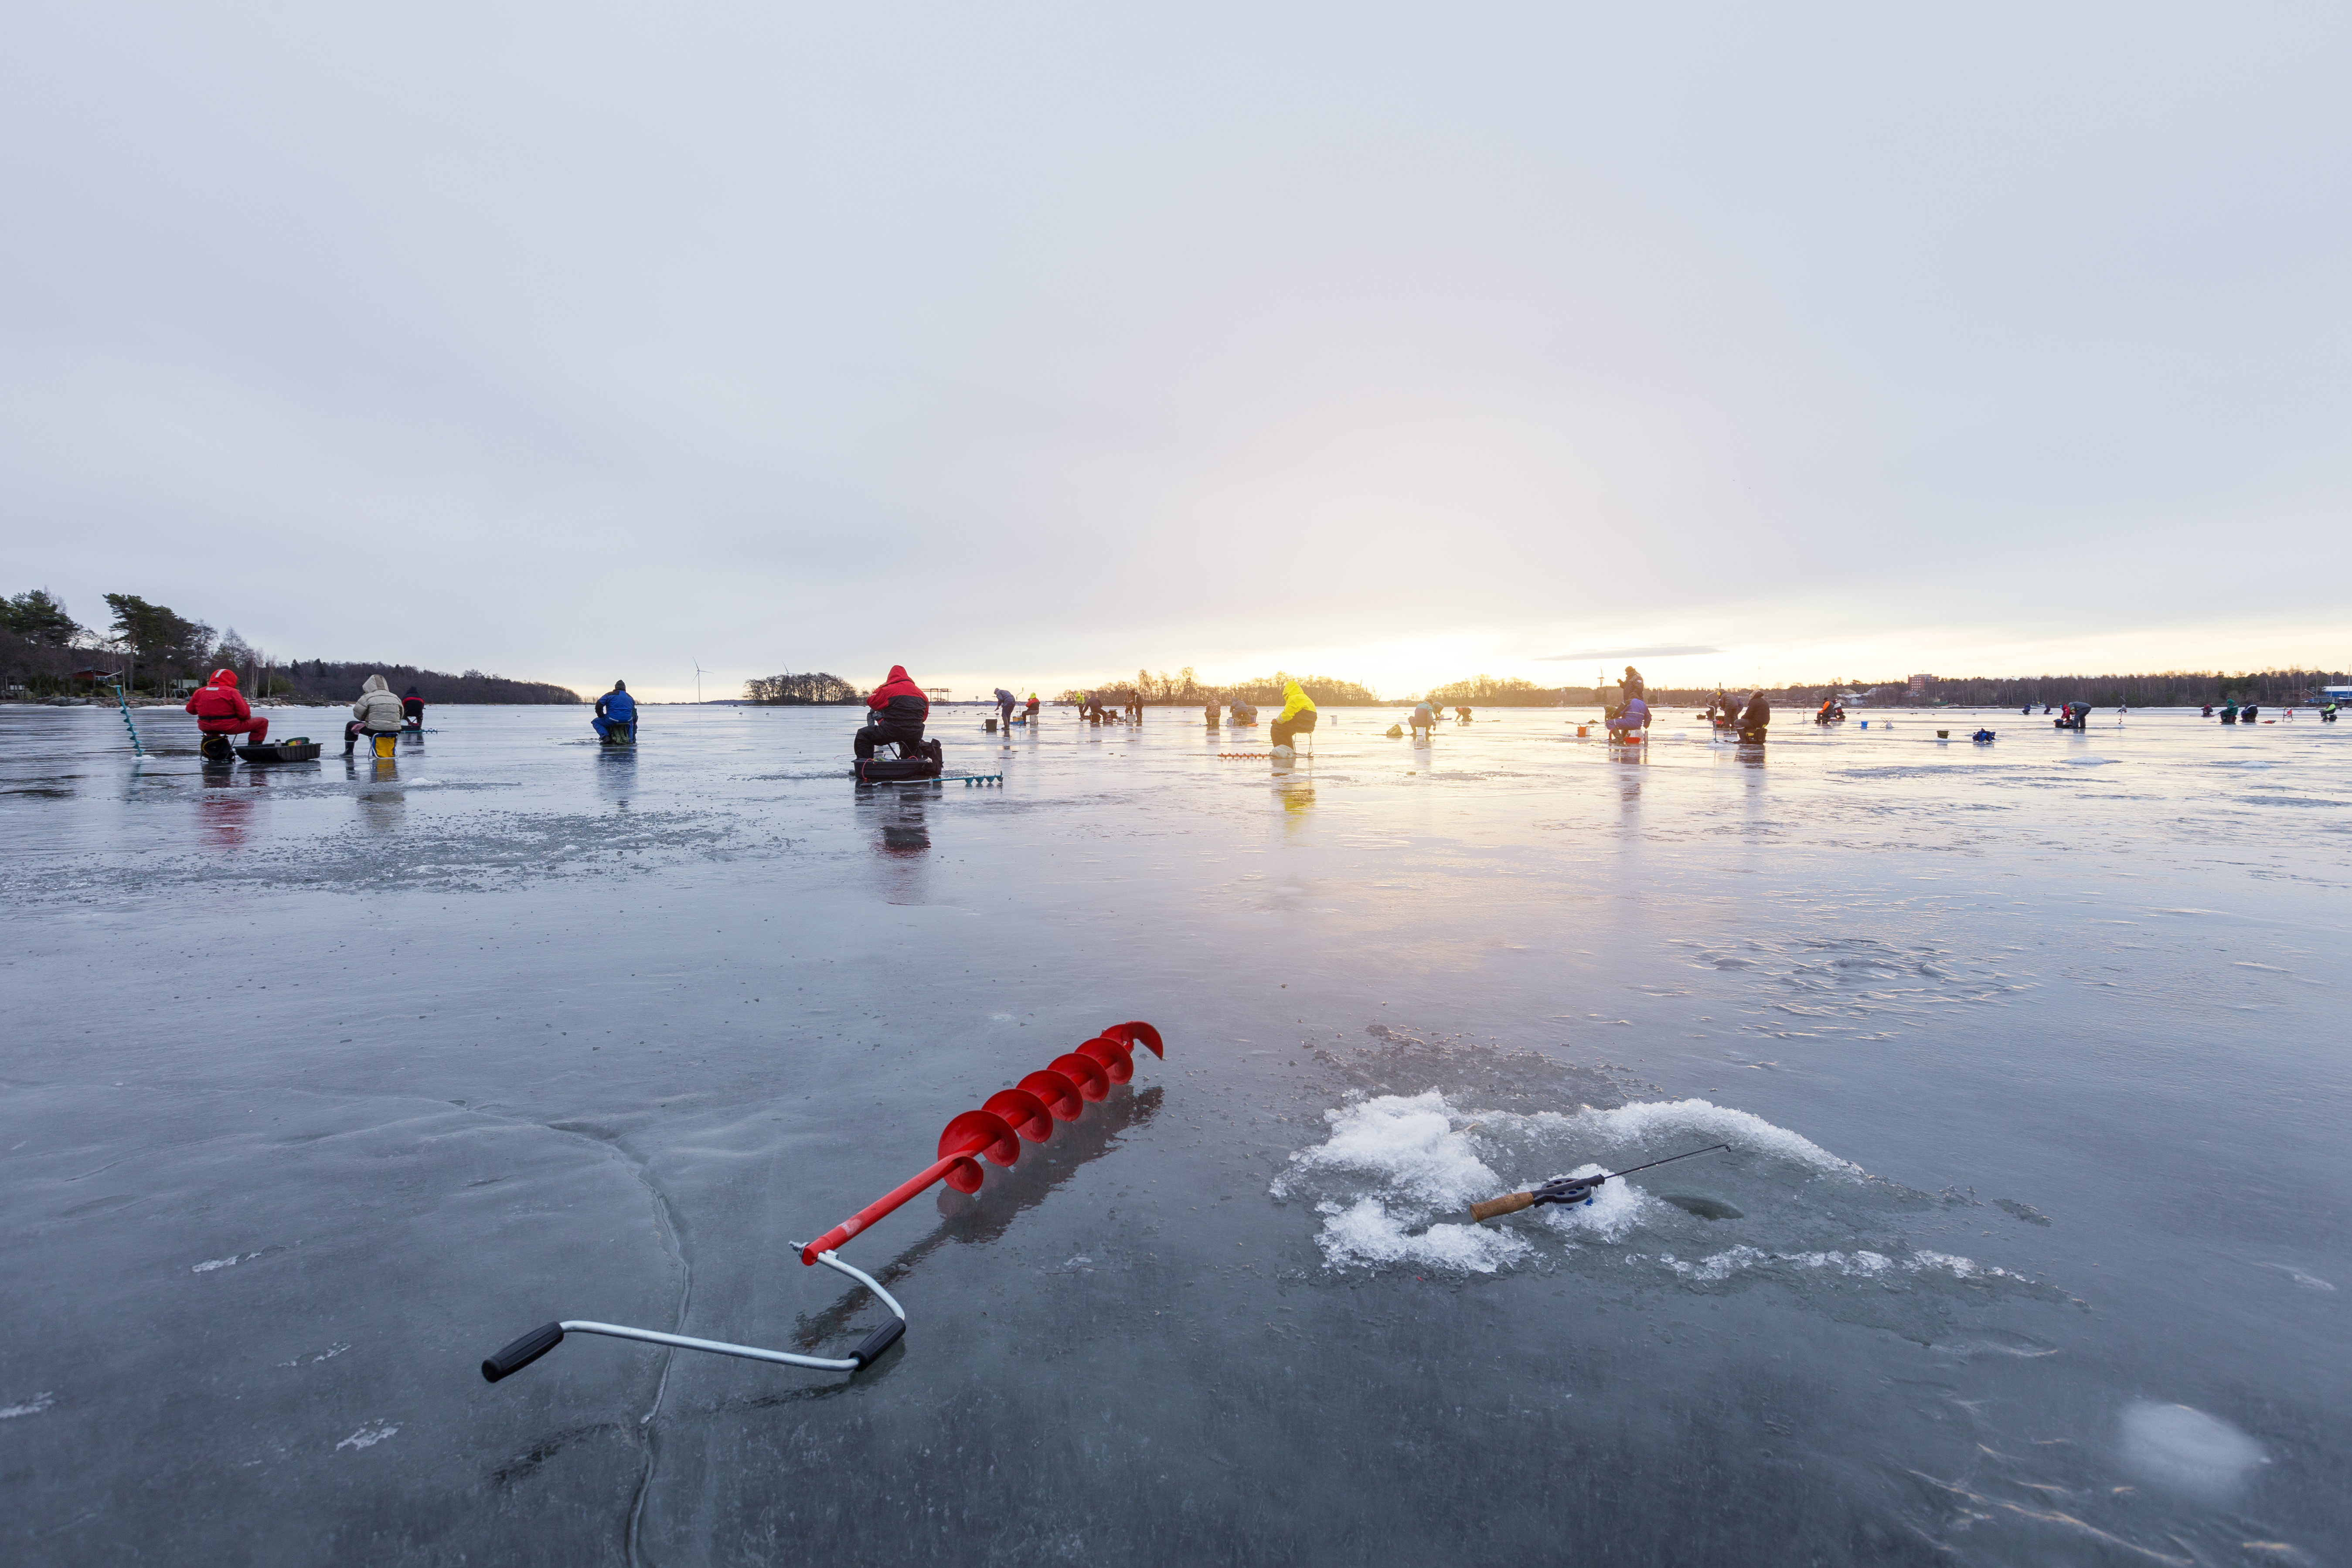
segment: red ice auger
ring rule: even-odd
[[[982,1108],[955,1116],[940,1135],[936,1163],[799,1250],[803,1265],[824,1264],[862,1283],[895,1314],[845,1359],[817,1357],[593,1321],[570,1320],[550,1322],[507,1345],[480,1364],[486,1381],[497,1383],[553,1349],[570,1332],[595,1334],[772,1363],[855,1373],[872,1363],[905,1333],[905,1309],[871,1276],[839,1258],[835,1249],[940,1181],[967,1194],[978,1192],[985,1176],[980,1159],[1008,1167],[1018,1160],[1021,1142],[1042,1142],[1050,1137],[1055,1121],[1076,1121],[1087,1102],[1103,1100],[1113,1085],[1129,1082],[1134,1073],[1132,1048],[1139,1044],[1164,1058],[1163,1038],[1152,1025],[1139,1020],[1116,1025],[986,1100]]]

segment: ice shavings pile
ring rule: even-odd
[[[1747,1112],[1694,1098],[1673,1101],[1636,1103],[1608,1110],[1586,1110],[1570,1117],[1548,1111],[1525,1120],[1562,1129],[1594,1130],[1606,1138],[1640,1149],[1658,1142],[1664,1153],[1663,1141],[1674,1135],[1725,1142],[1822,1173],[1861,1176],[1862,1167],[1828,1152],[1800,1134]]]
[[[1408,1266],[1488,1274],[1533,1258],[1546,1232],[1567,1247],[1621,1242],[1649,1220],[1677,1218],[1637,1183],[1605,1182],[1587,1204],[1540,1206],[1519,1221],[1480,1226],[1467,1220],[1469,1204],[1555,1174],[1595,1175],[1714,1141],[1730,1143],[1792,1180],[1861,1176],[1860,1169],[1796,1133],[1748,1113],[1696,1099],[1566,1112],[1463,1111],[1435,1089],[1420,1094],[1368,1097],[1324,1112],[1330,1134],[1323,1143],[1297,1152],[1269,1190],[1277,1199],[1309,1199],[1322,1219],[1316,1240],[1329,1268]],[[1570,1153],[1601,1154],[1612,1163],[1561,1162]],[[1507,1181],[1486,1161],[1502,1158],[1513,1173]],[[1678,1271],[1713,1267],[1659,1259]],[[1725,1263],[1717,1279],[1746,1265]]]
[[[1318,1240],[1329,1268],[1414,1264],[1486,1273],[1531,1254],[1533,1245],[1515,1232],[1462,1223],[1427,1224],[1439,1214],[1466,1215],[1468,1204],[1505,1190],[1504,1184],[1479,1157],[1441,1092],[1433,1090],[1415,1096],[1381,1096],[1324,1112],[1332,1132],[1327,1142],[1297,1152],[1270,1190],[1277,1198],[1314,1194],[1316,1211],[1325,1217]]]

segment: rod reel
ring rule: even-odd
[[[1591,1205],[1600,1185],[1610,1180],[1711,1152],[1728,1151],[1733,1147],[1726,1142],[1616,1172],[1575,1177],[1557,1176],[1528,1190],[1473,1204],[1469,1209],[1475,1221],[1482,1221],[1547,1204],[1568,1205]]]

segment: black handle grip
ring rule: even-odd
[[[521,1369],[562,1342],[565,1333],[560,1322],[551,1321],[508,1344],[480,1364],[485,1381],[494,1384]]]
[[[902,1320],[894,1317],[866,1338],[851,1354],[859,1370],[864,1370],[903,1336],[906,1325]]]

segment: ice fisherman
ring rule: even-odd
[[[1606,728],[1612,731],[1632,731],[1647,729],[1651,716],[1645,700],[1640,696],[1629,696],[1624,702],[1606,719]]]
[[[612,690],[597,698],[591,723],[602,741],[609,740],[615,729],[626,728],[633,732],[636,716],[635,699],[626,691],[625,680],[616,679]]]
[[[1737,721],[1738,734],[1744,740],[1761,740],[1769,722],[1770,706],[1762,690],[1759,689],[1753,693]]]
[[[1622,699],[1627,701],[1638,699],[1644,699],[1646,694],[1643,679],[1636,668],[1629,664],[1625,668],[1620,683]]]
[[[867,697],[868,722],[855,734],[854,748],[856,758],[871,758],[877,744],[894,742],[909,750],[923,740],[928,715],[928,698],[902,666],[893,665],[887,679]]]
[[[403,715],[408,728],[422,730],[425,704],[415,685],[412,684],[404,695],[402,700]]]
[[[1431,704],[1423,700],[1412,710],[1409,722],[1415,742],[1424,742],[1429,740],[1435,721],[1435,713]]]
[[[996,688],[993,694],[999,706],[1002,724],[1009,728],[1018,700],[1013,692],[1003,688]]]
[[[207,684],[192,694],[184,710],[198,718],[200,733],[250,736],[250,745],[265,744],[269,721],[253,716],[247,700],[238,689],[237,675],[230,668],[215,669]]]
[[[1285,704],[1274,721],[1271,732],[1271,745],[1277,747],[1290,745],[1295,735],[1313,732],[1319,716],[1316,705],[1296,679],[1286,680],[1284,689]]]
[[[352,707],[352,720],[346,723],[343,752],[346,756],[352,754],[357,738],[363,732],[370,735],[396,733],[402,727],[404,720],[402,700],[390,692],[388,684],[381,674],[371,674],[363,683],[361,695]]]
[[[1024,713],[1024,717],[1034,724],[1037,719],[1040,710],[1040,699],[1038,693],[1033,690],[1029,695]]]

